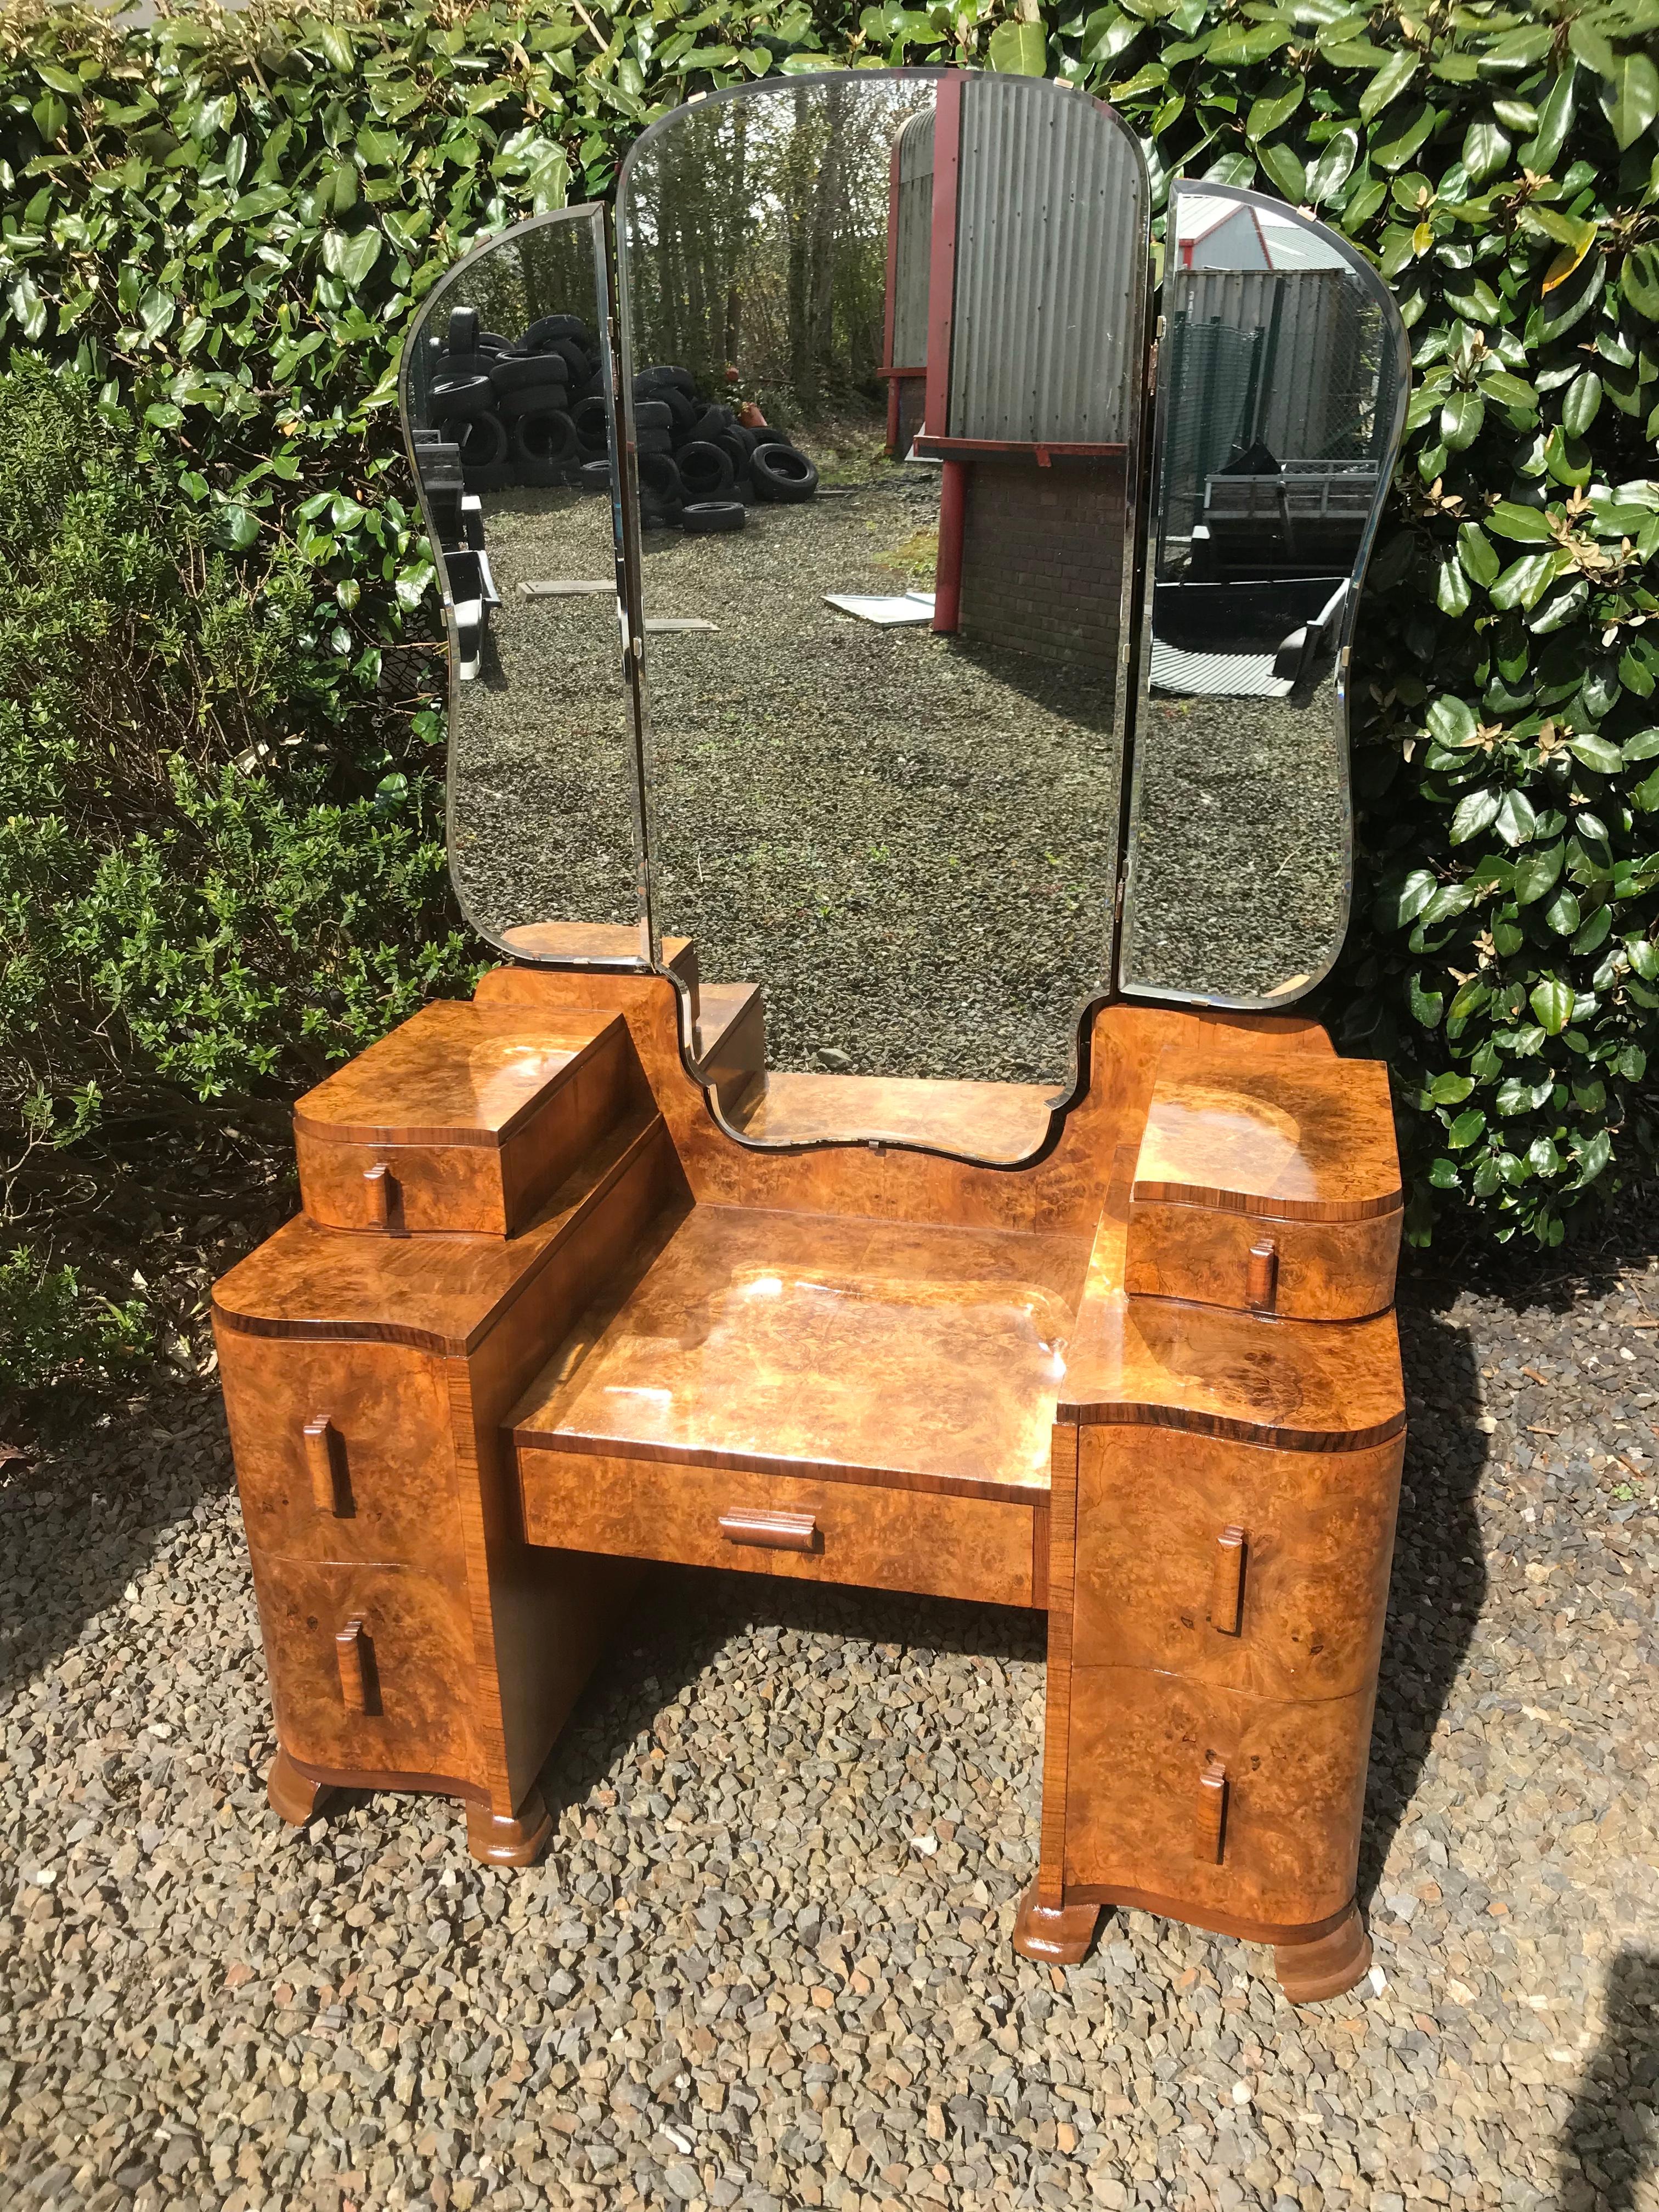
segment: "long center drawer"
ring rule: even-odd
[[[852,1481],[821,1480],[543,1448],[519,1441],[516,1449],[526,1537],[536,1545],[1022,1606],[1042,1603],[1047,1548],[1047,1505],[937,1494]]]

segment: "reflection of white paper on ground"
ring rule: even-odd
[[[615,579],[594,580],[559,579],[525,581],[520,586],[523,597],[532,599],[586,596],[615,593]]]
[[[931,623],[934,610],[933,594],[913,592],[893,597],[825,593],[826,604],[860,618],[883,626]]]
[[[643,621],[643,629],[647,635],[678,634],[690,632],[714,632],[718,627],[710,621],[702,618],[647,617]]]

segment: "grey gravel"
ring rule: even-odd
[[[211,1385],[143,1400],[66,1448],[0,1467],[0,2200],[15,2208],[489,2207],[992,2208],[1547,2208],[1659,2206],[1654,2097],[1659,1967],[1654,1659],[1659,1574],[1659,1272],[1528,1299],[1419,1283],[1402,1310],[1413,1426],[1377,1728],[1363,1882],[1377,1952],[1375,1987],[1297,2013],[1278,1996],[1266,1954],[1130,1912],[1109,1921],[1090,1961],[1066,1974],[1018,1960],[1007,1936],[1035,1848],[1043,1673],[1038,1621],[1025,1614],[690,1572],[665,1575],[599,1671],[544,1779],[559,1826],[542,1865],[507,1876],[472,1866],[452,1805],[378,1795],[294,1832],[265,1809],[260,1777],[273,1746],[249,1577]]]

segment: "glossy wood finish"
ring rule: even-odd
[[[1310,1942],[1277,1947],[1275,1953],[1275,1970],[1285,1996],[1294,2003],[1315,2002],[1341,1995],[1356,1986],[1370,1970],[1373,1948],[1356,1905],[1351,1905],[1334,1928]]]
[[[1080,1238],[941,1229],[705,1206],[688,1213],[653,1265],[574,1365],[562,1359],[513,1419],[518,1446],[599,1454],[1016,1499],[1047,1490],[1050,1431],[1088,1249]]]
[[[1291,1932],[1325,1920],[1352,1902],[1371,1714],[1371,1688],[1346,1699],[1267,1700],[1146,1668],[1073,1664],[1065,1893],[1109,1897],[1120,1891],[1169,1895],[1237,1921]]]
[[[267,1775],[267,1798],[271,1808],[284,1821],[295,1826],[307,1825],[321,1808],[331,1792],[328,1785],[301,1771],[285,1750],[278,1749]]]
[[[1041,1088],[763,1076],[763,1006],[748,986],[702,986],[684,947],[676,980],[626,969],[498,969],[477,1001],[502,1039],[590,1038],[629,1079],[604,1096],[515,1233],[361,1234],[293,1222],[218,1286],[216,1318],[283,1747],[270,1788],[291,1818],[336,1782],[447,1790],[466,1800],[473,1852],[496,1865],[526,1864],[549,1832],[535,1776],[645,1559],[1048,1607],[1050,1656],[1039,1874],[1020,1911],[1016,1944],[1053,1965],[1083,1955],[1104,1903],[1137,1905],[1278,1945],[1282,1982],[1297,1999],[1351,1985],[1369,1960],[1352,1883],[1404,1417],[1391,1301],[1399,1176],[1375,1156],[1379,1073],[1355,1075],[1308,1022],[1108,1006],[1092,1024],[1088,1094],[1057,1127]],[[747,1133],[803,1144],[874,1112],[883,1137],[791,1152],[739,1141],[721,1127],[710,1096]],[[391,1152],[356,1201],[401,1227],[408,1200]],[[561,1125],[553,1120],[531,1145],[543,1173]]]
[[[472,1004],[442,1001],[430,1005],[301,1099],[294,1115],[302,1200],[307,1216],[319,1226],[407,1235],[472,1231],[506,1236],[520,1229],[643,1088],[624,1025],[616,1016],[597,1012],[538,1027]]]
[[[752,1140],[771,1144],[815,1143],[858,1131],[868,1141],[921,1145],[983,1160],[1012,1164],[1031,1158],[1048,1135],[1054,1086],[775,1072],[769,1073],[734,1126]]]
[[[1251,1068],[1212,1067],[1176,1051],[1161,1062],[1139,1145],[1128,1216],[1124,1286],[1132,1296],[1173,1297],[1295,1319],[1354,1320],[1382,1312],[1391,1304],[1403,1213],[1386,1070],[1373,1063],[1283,1060]]]
[[[1020,1606],[1033,1603],[1032,1504],[804,1479],[550,1449],[519,1442],[518,1456],[526,1531],[532,1543],[558,1544],[600,1553]],[[752,1530],[787,1515],[811,1530],[811,1542],[764,1543],[750,1534],[732,1542],[730,1523],[738,1518]]]
[[[1240,1445],[1165,1431],[1085,1430],[1079,1461],[1073,1663],[1139,1666],[1261,1697],[1286,1699],[1351,1697],[1373,1681],[1378,1666],[1403,1448],[1400,1440],[1354,1453],[1297,1452]]]

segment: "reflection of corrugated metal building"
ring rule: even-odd
[[[1050,89],[1012,76],[941,79],[935,116],[906,125],[894,150],[890,216],[888,324],[890,449],[938,458],[944,463],[936,626],[1027,650],[1045,649],[1110,674],[1115,669],[1126,513],[1126,449],[1138,416],[1145,335],[1142,296],[1147,218],[1144,173],[1133,140],[1114,116],[1085,95],[1056,103]]]

